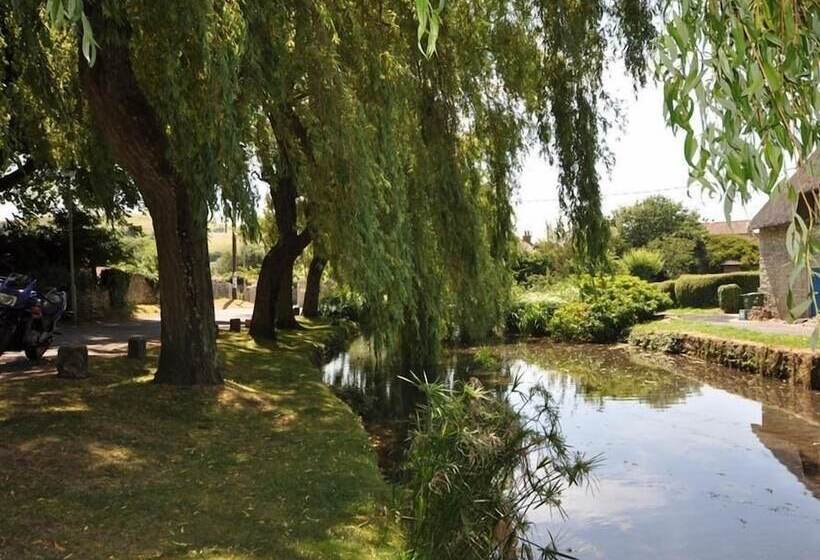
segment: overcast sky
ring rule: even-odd
[[[669,197],[700,213],[706,221],[724,221],[723,201],[704,199],[695,186],[691,194],[687,193],[687,168],[683,153],[683,135],[674,136],[664,122],[662,106],[662,86],[650,84],[636,96],[632,91],[629,78],[620,73],[609,80],[609,89],[620,97],[626,122],[623,131],[613,131],[607,140],[616,160],[611,176],[601,175],[604,212],[608,214],[616,208],[634,203],[656,193]],[[516,229],[520,235],[526,230],[531,231],[535,239],[543,236],[547,222],[554,224],[559,216],[557,196],[557,170],[553,168],[536,152],[527,159],[519,179],[520,185],[516,203]],[[756,194],[746,208],[739,205],[733,210],[732,220],[745,220],[753,216],[766,200],[765,195]]]

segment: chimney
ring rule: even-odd
[[[529,230],[525,230],[525,231],[522,237],[523,242],[527,243],[528,245],[532,245],[532,238],[531,233]]]

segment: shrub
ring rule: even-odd
[[[319,306],[319,312],[320,316],[330,319],[346,319],[352,321],[359,321],[363,318],[364,312],[364,302],[362,297],[352,292],[345,290],[337,290],[322,297]]]
[[[561,301],[552,299],[544,299],[546,300],[524,301],[518,301],[514,303],[507,316],[506,325],[506,330],[511,334],[521,334],[531,336],[546,336],[548,333],[548,325],[551,318],[557,308],[561,305]]]
[[[672,306],[676,306],[675,291],[675,286],[676,280],[666,280],[666,281],[654,283],[652,285],[668,296],[671,300]]]
[[[588,276],[579,278],[579,292],[578,300],[561,305],[554,313],[548,325],[549,334],[558,339],[572,341],[605,342],[617,340],[634,324],[652,319],[655,313],[670,306],[671,299],[651,284],[631,276],[599,277],[595,278]]]
[[[759,272],[737,272],[733,273],[704,275],[682,275],[675,283],[675,298],[678,306],[683,307],[709,308],[718,306],[717,288],[725,284],[737,284],[743,293],[756,291],[759,287]]]
[[[725,284],[718,287],[717,292],[719,306],[724,313],[735,313],[739,312],[741,295],[742,291],[740,286],[736,284]]]
[[[706,251],[703,239],[677,235],[673,235],[654,240],[648,244],[647,248],[659,252],[663,259],[664,265],[663,273],[668,278],[675,278],[685,273],[697,273],[706,271]]]
[[[405,466],[411,509],[408,519],[408,543],[411,549],[411,557],[417,560],[436,560],[444,558],[482,559],[501,558],[551,558],[559,556],[554,549],[539,550],[528,538],[527,510],[537,504],[561,510],[561,489],[584,483],[594,463],[575,452],[566,444],[549,393],[537,386],[528,392],[522,389],[508,392],[516,395],[516,405],[507,397],[497,397],[474,381],[451,390],[440,384],[418,384],[426,402],[418,412],[418,423],[411,435]]]
[[[664,264],[664,260],[659,252],[642,248],[629,250],[623,257],[622,260],[629,274],[637,277],[643,280],[649,281],[658,277],[663,270]]]

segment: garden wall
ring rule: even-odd
[[[645,349],[672,354],[680,354],[697,357],[711,363],[743,371],[787,381],[791,384],[802,387],[820,390],[820,355],[807,350],[775,348],[751,342],[727,340],[709,336],[678,333],[633,333],[628,340],[631,344]]]

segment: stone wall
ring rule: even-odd
[[[789,277],[793,269],[792,261],[786,246],[786,233],[789,225],[782,225],[773,227],[761,228],[759,236],[760,248],[760,290],[767,294],[766,305],[776,311],[778,317],[782,319],[789,319],[787,300],[790,287],[789,282]],[[806,275],[801,275],[795,285],[791,287],[793,294],[793,300],[796,304],[809,295],[809,287]]]
[[[159,303],[159,295],[158,286],[156,282],[150,280],[144,276],[139,274],[132,274],[129,279],[129,284],[125,296],[125,300],[127,304],[135,305],[144,304],[155,304]]]
[[[631,344],[645,349],[672,354],[681,354],[697,357],[706,361],[730,368],[787,381],[796,386],[820,390],[820,355],[807,350],[773,348],[765,345],[756,343],[721,339],[704,335],[695,335],[679,333],[653,333],[639,334],[633,333],[628,340]]]

